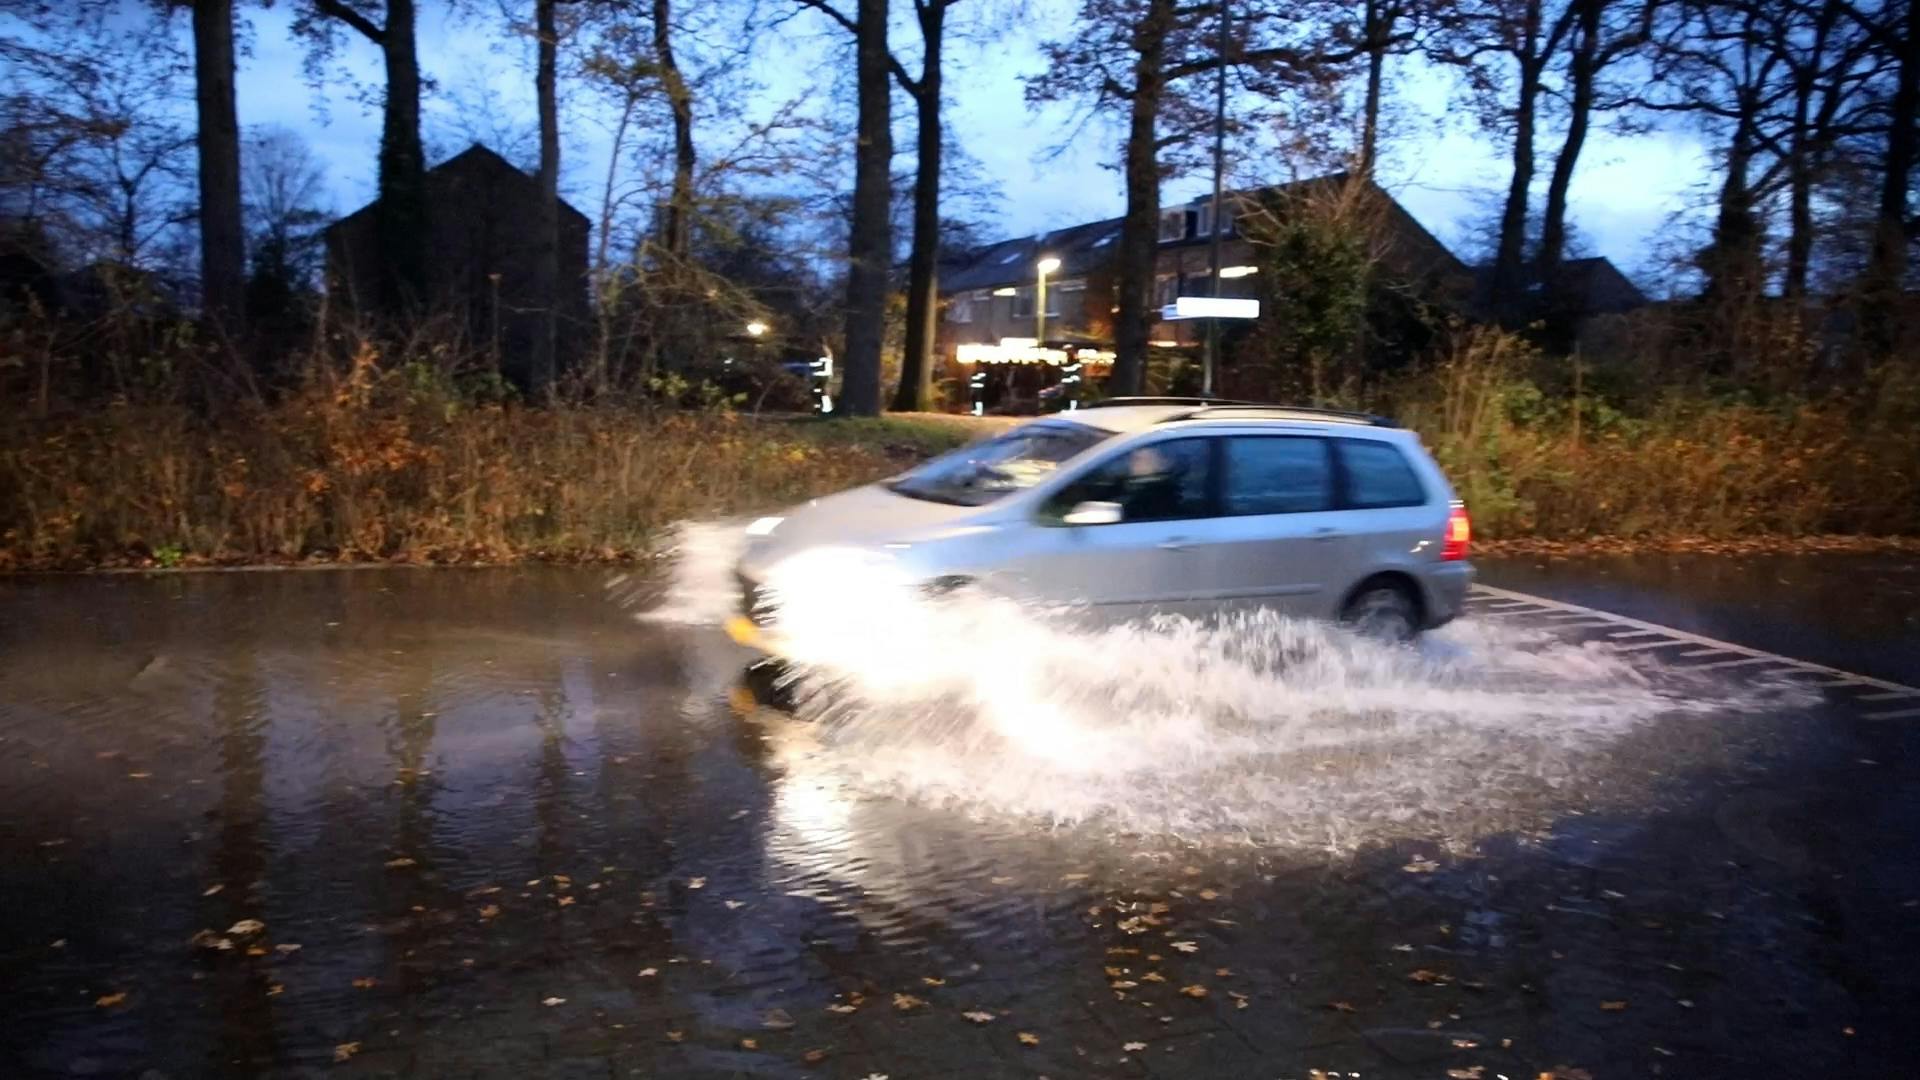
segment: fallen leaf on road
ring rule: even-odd
[[[1195,984],[1180,988],[1179,992],[1184,995],[1196,999],[1202,999],[1208,996],[1209,990],[1201,985]]]
[[[1441,973],[1423,968],[1410,972],[1407,977],[1410,981],[1425,984],[1448,982],[1449,977]]]
[[[723,902],[725,907],[729,910],[736,910],[744,906],[744,902],[729,899]]]
[[[1040,1040],[1038,1036],[1029,1032],[1019,1032],[1016,1037],[1021,1044],[1029,1046],[1035,1046],[1039,1044]]]
[[[658,974],[657,968],[651,967],[642,969],[637,973],[638,977],[652,977]]]
[[[333,1049],[333,1060],[337,1063],[343,1063],[348,1061],[359,1052],[362,1045],[358,1042],[350,1042],[336,1045]]]
[[[237,922],[225,932],[234,936],[246,936],[262,932],[265,928],[264,922],[254,919],[244,919]]]
[[[1623,1000],[1614,1000],[1612,1001],[1601,1001],[1600,1008],[1604,1011],[1624,1011],[1629,1004]]]
[[[929,987],[939,987],[946,985],[946,979],[939,977],[923,976],[921,980],[923,984]]]
[[[565,1003],[566,999],[555,996],[551,996],[544,998],[541,1003],[545,1006],[550,1007],[558,1006]]]
[[[1223,978],[1230,977],[1234,974],[1230,969],[1224,967],[1215,969],[1214,976]]]
[[[1352,1014],[1358,1011],[1351,1003],[1344,1001],[1329,1002],[1327,1007],[1338,1012]]]
[[[762,1021],[762,1026],[769,1030],[787,1030],[795,1026],[795,1022],[791,1015],[783,1009],[775,1008],[765,1014]]]
[[[1123,1044],[1123,1050],[1127,1052],[1137,1052],[1146,1049],[1148,1044],[1136,1041]]]
[[[479,916],[482,920],[496,918],[500,914],[501,908],[497,905],[493,904],[489,904],[482,907],[479,911]]]
[[[126,775],[131,779],[144,779],[151,778],[153,774],[150,772],[131,772]]]
[[[1449,1080],[1482,1080],[1484,1072],[1484,1066],[1472,1066],[1464,1068],[1449,1068],[1446,1074]]]
[[[666,1038],[669,1042],[677,1043],[682,1042],[685,1037],[685,1032],[677,1030],[670,1030],[664,1033]]]
[[[1218,892],[1210,888],[1199,890],[1198,896],[1203,900],[1208,901],[1214,900],[1219,896]]]
[[[358,977],[352,980],[352,984],[355,988],[362,989],[368,989],[377,985],[378,980],[374,977]]]
[[[410,857],[403,856],[388,860],[385,864],[386,868],[393,869],[409,868],[417,865],[416,860]]]
[[[739,1042],[741,1048],[747,1050],[757,1050],[759,1045],[756,1039],[749,1037],[742,1037]]]
[[[1417,856],[1402,868],[1405,872],[1414,873],[1431,873],[1438,869],[1439,864],[1422,856]]]
[[[706,883],[706,877],[693,877],[687,883],[688,889],[700,889],[704,887]]]
[[[896,993],[893,996],[893,1007],[901,1011],[906,1011],[927,1005],[924,1000],[910,994]]]
[[[990,879],[990,883],[997,885],[1004,885],[1009,884],[1015,879],[1010,876],[995,876]]]
[[[106,1008],[120,1005],[126,1000],[127,995],[124,991],[98,996],[94,1003],[98,1007]]]
[[[1459,1049],[1472,1049],[1478,1046],[1477,1041],[1471,1039],[1455,1038],[1450,1041],[1453,1047]]]
[[[823,1049],[812,1049],[807,1051],[803,1055],[803,1060],[808,1064],[818,1064],[824,1061],[827,1056],[827,1052]]]
[[[278,996],[284,993],[285,988],[284,984],[275,983],[269,985],[267,989],[267,997]]]
[[[1141,980],[1151,982],[1162,983],[1166,981],[1165,976],[1158,972],[1154,971],[1149,971],[1140,976]]]
[[[1191,941],[1177,941],[1171,943],[1170,947],[1175,950],[1184,953],[1192,954],[1197,952],[1198,948],[1197,944]]]
[[[281,943],[274,946],[275,951],[285,955],[300,951],[303,946],[297,943]]]
[[[845,1004],[833,1004],[826,1007],[828,1011],[838,1014],[850,1014],[856,1011],[856,1006]]]
[[[1410,953],[1414,951],[1414,945],[1404,943],[1392,946],[1392,951],[1404,953]]]
[[[218,894],[225,888],[224,884],[214,884],[202,892],[202,897],[211,897]]]
[[[983,1024],[992,1022],[995,1018],[993,1013],[982,1010],[974,1010],[961,1013],[964,1018],[976,1024]]]
[[[1091,875],[1087,873],[1070,873],[1062,876],[1061,880],[1064,882],[1076,882],[1088,880]]]
[[[572,896],[562,896],[557,899],[557,906],[562,907],[571,906],[576,902],[576,898]]]

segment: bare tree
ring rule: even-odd
[[[1187,6],[1172,0],[1083,0],[1072,32],[1043,46],[1051,71],[1027,83],[1028,98],[1035,101],[1078,100],[1094,112],[1111,107],[1126,112],[1122,171],[1127,198],[1116,253],[1115,362],[1107,385],[1115,393],[1137,393],[1143,384],[1149,335],[1154,317],[1152,294],[1158,236],[1161,181],[1173,155],[1215,127],[1212,86],[1198,87],[1196,77],[1219,72],[1223,66],[1240,73],[1251,95],[1273,102],[1302,89],[1322,89],[1339,78],[1340,67],[1362,55],[1359,47],[1333,40],[1329,22],[1315,6],[1282,5],[1253,0],[1240,7],[1223,44],[1219,31],[1220,3]]]
[[[1920,237],[1920,216],[1913,213],[1916,159],[1920,157],[1920,7],[1911,0],[1893,0],[1868,13],[1850,3],[1844,5],[1849,17],[1866,30],[1874,44],[1890,59],[1895,69],[1885,114],[1887,119],[1873,246],[1862,284],[1864,342],[1871,354],[1892,357],[1899,344],[1897,311],[1904,281],[1911,272],[1913,243]]]
[[[315,61],[324,61],[337,45],[337,29],[344,27],[381,49],[386,74],[375,210],[382,256],[380,308],[389,315],[402,315],[426,300],[427,285],[428,206],[420,115],[421,77],[417,51],[415,0],[306,0],[295,19],[295,30],[316,44]]]

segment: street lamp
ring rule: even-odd
[[[1048,256],[1037,261],[1037,285],[1035,310],[1037,347],[1044,349],[1045,339],[1046,276],[1058,270],[1061,264],[1059,258]]]

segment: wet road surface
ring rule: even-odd
[[[1498,813],[1348,850],[1131,838],[953,812],[826,783],[778,749],[792,721],[741,697],[742,654],[713,629],[638,623],[604,597],[599,571],[555,570],[215,574],[0,580],[0,1059],[8,1076],[848,1076],[1467,1077],[1909,1075],[1920,941],[1920,765],[1913,720],[1869,718],[1920,704],[1884,686],[1709,649],[1565,609],[1486,594],[1472,618],[1535,625],[1572,639],[1655,646],[1676,669],[1727,663],[1726,680],[1775,678],[1813,687],[1793,706],[1657,717],[1610,742],[1581,783],[1531,794],[1524,828]]]

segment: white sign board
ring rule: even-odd
[[[1180,296],[1174,304],[1164,306],[1161,310],[1161,320],[1166,321],[1200,318],[1254,319],[1259,318],[1259,300],[1249,298],[1211,297],[1196,297]]]

